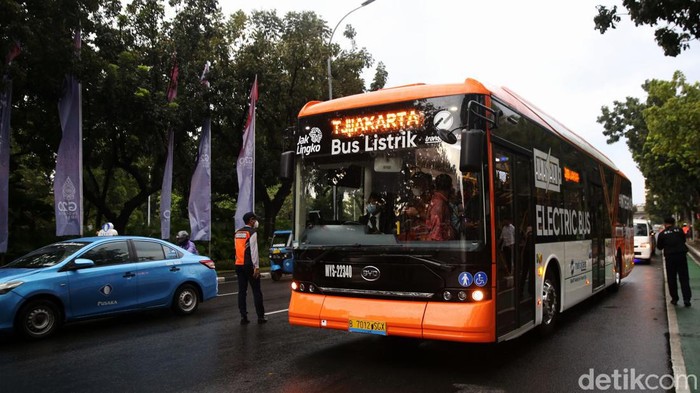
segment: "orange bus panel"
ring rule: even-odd
[[[343,330],[348,330],[349,319],[357,319],[386,322],[387,335],[474,342],[495,342],[495,301],[488,301],[477,303],[451,303],[425,302],[335,297],[316,294],[307,294],[293,291],[290,302],[289,323],[295,325]]]

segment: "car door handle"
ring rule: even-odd
[[[170,271],[175,272],[179,271],[181,269],[179,268],[174,266],[172,267],[171,267]]]
[[[123,277],[125,278],[129,278],[137,276],[134,274],[136,273],[128,272],[126,273],[125,273]]]

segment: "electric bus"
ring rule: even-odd
[[[462,83],[433,85],[419,84],[397,87],[330,100],[309,102],[301,109],[293,135],[293,149],[282,153],[280,173],[283,179],[293,179],[293,251],[295,259],[289,314],[290,325],[382,335],[468,342],[497,342],[514,338],[536,328],[545,333],[553,329],[560,313],[605,289],[616,290],[633,268],[632,184],[613,162],[588,142],[506,87],[490,87],[470,78]],[[379,218],[390,225],[372,226],[369,217]]]

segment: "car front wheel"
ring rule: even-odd
[[[48,300],[33,300],[23,306],[18,315],[16,322],[16,330],[25,338],[31,340],[37,340],[45,338],[51,335],[56,331],[60,324],[60,312],[57,306],[52,302]]]
[[[195,287],[189,284],[185,284],[178,288],[178,289],[175,293],[173,301],[173,308],[176,313],[182,315],[188,315],[193,313],[197,310],[199,303],[199,297],[198,292]]]

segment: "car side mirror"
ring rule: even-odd
[[[78,258],[73,261],[72,265],[73,269],[71,270],[76,270],[93,267],[95,266],[95,264],[93,260],[82,258]]]

